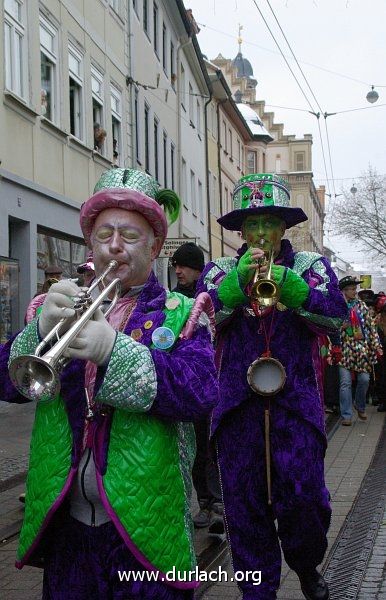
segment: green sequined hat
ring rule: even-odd
[[[133,169],[113,168],[102,174],[94,189],[94,194],[82,205],[80,215],[80,223],[86,243],[90,245],[90,236],[95,221],[99,213],[108,208],[120,208],[130,211],[136,211],[143,215],[152,227],[156,237],[160,237],[164,241],[167,234],[168,225],[177,220],[180,208],[180,200],[173,190],[161,189],[157,181],[145,172]]]
[[[307,217],[301,208],[290,207],[290,195],[288,183],[282,178],[275,174],[263,173],[261,174],[252,174],[244,176],[236,183],[233,194],[233,200],[234,210],[219,218],[218,221],[225,229],[237,231],[241,231],[243,222],[247,216],[254,214],[265,213],[273,214],[285,221],[287,229],[299,223],[307,220]]]

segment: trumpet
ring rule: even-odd
[[[74,318],[63,318],[57,324],[45,337],[37,347],[34,354],[28,355],[21,355],[13,359],[9,366],[9,373],[12,383],[21,394],[31,400],[49,401],[56,397],[60,390],[60,373],[69,361],[64,355],[65,351],[104,301],[114,292],[110,307],[105,313],[106,318],[115,306],[120,295],[121,287],[120,279],[116,278],[103,288],[95,300],[91,300],[91,294],[100,284],[104,285],[104,279],[108,273],[115,270],[118,265],[117,261],[111,260],[105,270],[93,283],[88,289],[83,287],[75,299],[75,320],[65,333],[60,338],[59,333],[63,326]],[[57,341],[43,354],[44,349],[56,338]]]
[[[272,278],[273,250],[272,246],[268,251],[264,251],[264,255],[258,262],[258,267],[255,272],[249,294],[252,307],[257,306],[260,308],[266,308],[276,305],[280,297],[280,288]],[[265,274],[261,274],[260,270],[262,265],[267,265],[267,270]],[[259,246],[263,249],[265,241],[264,239],[260,239]]]

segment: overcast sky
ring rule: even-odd
[[[386,0],[274,0],[270,0],[270,4],[284,32],[316,98],[316,102],[297,67],[266,0],[256,0],[289,63],[315,112],[331,113],[361,107],[367,109],[328,117],[327,124],[335,183],[326,181],[317,118],[308,113],[288,109],[293,108],[311,110],[252,0],[185,0],[186,8],[192,8],[194,16],[201,28],[198,39],[202,52],[212,59],[220,53],[227,58],[234,58],[238,51],[238,24],[242,24],[242,53],[251,62],[257,82],[256,100],[266,100],[267,110],[275,111],[275,121],[284,123],[284,133],[300,137],[307,132],[313,134],[313,172],[316,185],[325,184],[328,192],[339,194],[343,188],[350,189],[370,164],[381,174],[386,174]],[[331,242],[346,260],[361,262],[361,256],[353,250],[352,244],[332,237]],[[329,179],[331,175],[326,137],[325,119],[321,117],[320,121]],[[379,94],[379,100],[371,106],[365,96],[374,84]],[[275,108],[268,105],[275,105],[289,108]]]

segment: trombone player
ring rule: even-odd
[[[37,399],[35,426],[33,430],[24,519],[17,556],[17,566],[39,565],[44,567],[43,598],[53,600],[124,599],[182,600],[191,598],[198,583],[183,575],[195,569],[195,558],[191,536],[190,507],[190,473],[194,456],[194,435],[191,422],[208,414],[217,401],[217,380],[209,331],[197,322],[190,338],[181,338],[195,301],[161,287],[152,269],[152,262],[158,256],[167,233],[167,216],[170,223],[178,217],[180,201],[172,190],[160,190],[157,182],[147,174],[136,170],[115,168],[103,174],[97,184],[93,196],[81,207],[80,224],[87,244],[92,251],[96,277],[101,277],[101,290],[94,289],[92,305],[75,321],[74,298],[79,298],[81,291],[73,280],[62,280],[51,287],[39,314],[15,339],[10,350],[10,372],[24,394],[45,392]],[[50,332],[55,332],[59,322],[68,343],[52,364],[45,365],[60,340],[51,347]],[[120,296],[107,319],[98,304],[107,304],[116,282],[121,288]],[[2,381],[5,399],[17,402],[17,394],[8,381]],[[34,352],[44,336],[49,340],[46,354],[37,358]],[[58,382],[59,393],[50,393],[47,372]],[[94,312],[73,338],[72,333],[89,310]],[[29,364],[21,380],[17,379],[18,367],[25,361]],[[170,575],[173,569],[182,576]]]
[[[213,412],[211,434],[217,446],[227,532],[235,572],[261,572],[260,586],[247,577],[239,583],[245,600],[274,600],[280,583],[281,555],[279,540],[287,563],[298,575],[304,596],[309,600],[326,600],[330,597],[327,584],[317,570],[327,548],[327,533],[331,514],[328,491],[324,481],[323,463],[326,446],[323,406],[318,367],[318,333],[337,331],[346,314],[346,307],[338,287],[336,276],[325,258],[315,252],[295,252],[288,239],[283,239],[286,230],[308,219],[302,209],[291,207],[289,190],[285,181],[276,175],[264,173],[244,176],[236,185],[233,195],[234,209],[217,221],[226,229],[241,232],[245,242],[234,258],[224,257],[206,265],[197,290],[207,290],[211,296],[217,313],[216,363],[220,365],[220,400]]]

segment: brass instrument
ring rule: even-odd
[[[257,305],[260,308],[266,308],[276,305],[280,297],[280,288],[272,278],[271,274],[273,261],[273,246],[271,246],[270,250],[265,252],[264,256],[260,259],[252,281],[250,292],[250,298],[252,307]],[[260,272],[260,267],[266,264],[268,269],[263,276]],[[262,249],[265,242],[265,239],[260,239],[259,244]]]
[[[82,288],[74,300],[75,320],[64,334],[59,338],[59,332],[65,323],[71,322],[74,317],[61,319],[57,324],[45,337],[35,350],[35,354],[18,356],[11,361],[9,368],[9,373],[12,383],[21,394],[31,400],[50,401],[60,392],[60,373],[69,360],[64,356],[64,352],[101,305],[114,291],[114,295],[109,308],[105,313],[106,317],[114,307],[120,295],[121,284],[120,279],[116,278],[103,288],[94,302],[90,297],[91,292],[101,284],[109,272],[115,270],[118,265],[118,261],[112,260],[101,275],[97,278],[89,288]],[[58,339],[43,355],[42,353],[45,348],[54,338]]]

